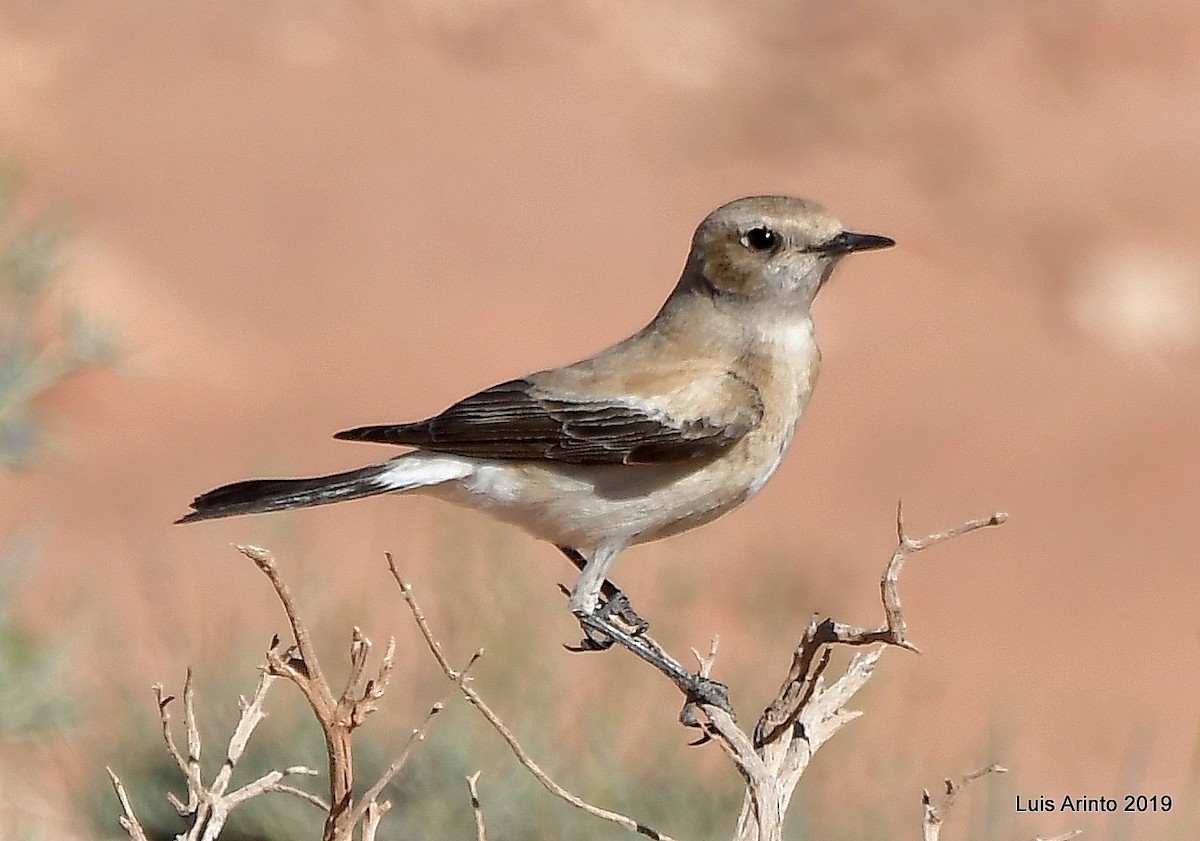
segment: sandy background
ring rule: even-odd
[[[78,647],[89,727],[102,729],[123,698],[196,662],[217,671],[254,654],[280,624],[263,586],[230,542],[272,545],[335,628],[359,622],[383,636],[397,619],[380,555],[395,550],[433,601],[515,576],[484,610],[543,617],[513,652],[584,686],[616,667],[560,651],[575,633],[552,585],[568,576],[554,549],[430,501],[385,499],[275,517],[171,527],[194,493],[249,474],[327,472],[366,463],[381,451],[329,439],[346,426],[425,417],[475,388],[589,354],[643,325],[675,283],[693,225],[719,202],[753,192],[799,193],[827,204],[852,228],[894,236],[897,249],[847,260],[815,311],[825,362],[815,400],[783,469],[754,503],[700,531],[624,554],[615,574],[675,651],[721,633],[728,672],[747,676],[734,695],[748,715],[774,687],[794,637],[814,610],[865,624],[876,620],[875,581],[894,543],[894,506],[903,495],[914,534],[1006,509],[1011,523],[916,559],[902,582],[911,630],[925,656],[890,653],[863,703],[868,715],[814,767],[811,800],[898,827],[916,826],[919,787],[994,760],[1013,769],[990,812],[1012,813],[1011,796],[1172,794],[1172,815],[1016,817],[1026,836],[1087,826],[1090,838],[1194,838],[1197,746],[1200,442],[1200,15],[1190,3],[800,4],[482,2],[478,4],[84,2],[67,5],[0,1],[0,151],[27,167],[30,210],[55,211],[72,223],[65,293],[119,333],[126,354],[119,371],[80,375],[41,401],[52,442],[36,471],[0,475],[0,535],[33,528],[40,560],[18,603],[22,617],[49,640],[68,634]],[[641,724],[685,753],[670,687],[634,668],[629,685],[605,690],[653,701]],[[54,780],[88,779],[121,753],[68,733],[46,747]],[[458,651],[487,643],[488,615],[453,629]]]

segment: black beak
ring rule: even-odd
[[[844,231],[824,243],[812,246],[808,250],[831,256],[841,255],[859,251],[876,250],[890,247],[895,245],[895,241],[885,236]]]

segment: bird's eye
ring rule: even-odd
[[[743,245],[751,250],[761,252],[774,250],[780,244],[780,236],[774,231],[765,227],[756,227],[747,231],[741,239]]]

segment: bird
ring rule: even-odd
[[[384,494],[424,494],[483,512],[558,546],[580,569],[568,606],[580,619],[595,615],[604,594],[620,594],[607,580],[616,556],[629,546],[669,537],[712,521],[754,497],[778,469],[813,392],[821,362],[812,319],[812,304],[842,257],[895,245],[890,237],[849,231],[827,209],[812,201],[778,194],[739,198],[714,209],[696,228],[679,281],[653,319],[634,335],[581,361],[512,379],[466,397],[435,416],[417,422],[363,426],[336,433],[336,439],[408,447],[410,451],[365,467],[316,478],[256,479],[222,486],[197,496],[179,523],[312,506]]]

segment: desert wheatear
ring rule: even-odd
[[[811,316],[812,302],[843,255],[894,245],[888,237],[850,232],[823,207],[802,199],[778,196],[740,198],[715,210],[697,227],[680,280],[654,319],[635,335],[585,360],[501,383],[461,400],[435,417],[412,423],[361,427],[336,434],[337,438],[412,447],[412,451],[360,469],[318,478],[250,480],[224,486],[198,496],[181,522],[303,507],[386,493],[422,493],[479,510],[557,545],[583,568],[569,599],[572,611],[584,618],[594,613],[613,560],[624,547],[673,535],[713,520],[753,497],[777,470],[808,403],[821,363]]]

